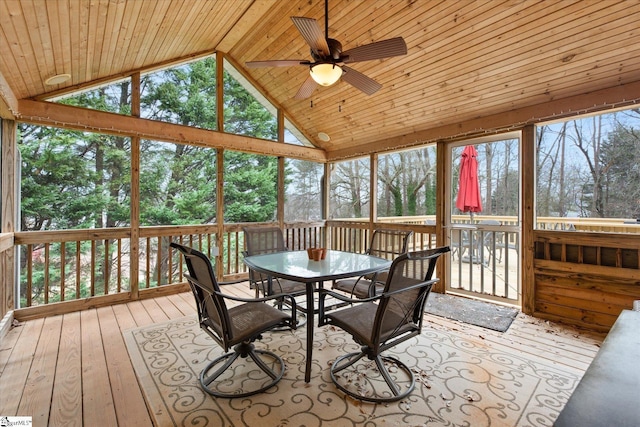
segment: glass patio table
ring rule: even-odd
[[[249,256],[244,259],[245,264],[256,271],[265,274],[270,277],[276,277],[305,283],[307,303],[306,311],[308,320],[306,325],[307,329],[305,383],[310,381],[312,358],[314,327],[314,307],[315,301],[314,294],[316,282],[320,288],[324,281],[330,281],[350,277],[359,276],[387,269],[391,266],[392,261],[370,255],[332,250],[327,250],[325,259],[317,261],[310,260],[306,251],[291,251]]]

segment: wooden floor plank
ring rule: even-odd
[[[183,300],[185,303],[190,305],[195,308],[195,300],[193,295],[190,291],[189,293],[182,293],[178,294]]]
[[[137,326],[143,326],[148,325],[154,323],[154,319],[149,315],[141,301],[135,301],[128,304],[127,305],[132,315],[135,320]]]
[[[63,315],[60,344],[58,354],[51,407],[50,420],[50,425],[83,426],[82,409],[82,379],[81,356],[81,332],[80,313],[76,312]]]
[[[117,323],[121,331],[125,331],[129,329],[134,328],[138,326],[131,312],[132,303],[128,304],[121,304],[112,306],[113,311],[117,320]]]
[[[117,421],[106,362],[100,326],[96,310],[81,311],[81,326],[82,346],[81,357],[82,363],[83,417],[84,425],[117,425]]]
[[[26,382],[33,360],[33,355],[36,350],[38,342],[44,322],[43,318],[32,321],[24,322],[20,328],[20,338],[15,344],[13,348],[0,378],[0,382],[2,389],[0,392],[0,414],[4,416],[18,414],[18,410],[21,399],[23,395]],[[27,416],[30,414],[19,414]]]
[[[196,309],[195,304],[193,298],[190,293],[187,295],[191,296],[191,301],[187,302],[181,295],[174,295],[166,297],[169,298],[177,309],[181,312],[182,316],[196,315]]]
[[[476,326],[454,321],[437,316],[428,314],[427,317],[433,324],[443,329],[448,329],[452,328],[465,333],[471,338],[480,339],[494,345],[504,346],[505,351],[514,351],[523,352],[544,359],[553,364],[562,363],[571,368],[585,370],[588,366],[598,350],[598,346],[593,346],[590,356],[578,353],[566,352],[559,348],[557,344],[553,345],[538,342],[532,337],[546,333],[545,328],[542,324],[538,329],[532,329],[528,339],[509,333],[511,327],[504,333],[494,331]],[[528,321],[529,317],[520,313],[514,322],[518,324]]]
[[[117,419],[119,426],[147,426],[152,424],[141,390],[138,386],[134,370],[128,355],[116,314],[112,307],[104,307],[97,310],[104,347],[105,357]],[[127,309],[123,304],[119,309]]]
[[[0,415],[28,415],[43,421],[33,425],[81,425],[89,427],[96,425],[131,426],[151,426],[152,422],[124,342],[123,332],[138,327],[195,314],[195,306],[190,291],[180,294],[57,316],[46,319],[31,320],[10,331],[0,344]],[[506,333],[502,333],[426,314],[426,327],[460,331],[477,344],[497,348],[508,354],[526,354],[530,359],[543,360],[579,373],[584,370],[595,355],[604,335],[592,334],[520,314]],[[224,291],[235,295],[252,298],[253,294],[246,283],[225,286]]]
[[[41,335],[34,353],[33,359],[18,412],[20,414],[31,416],[34,425],[48,425],[55,374],[62,327],[62,315],[45,319]]]
[[[174,319],[183,316],[182,311],[178,309],[174,303],[174,299],[167,296],[156,298],[158,305],[166,315],[168,319]]]
[[[153,299],[142,300],[142,304],[148,314],[153,321],[153,323],[159,323],[167,321],[171,319],[169,317],[160,306],[158,297]]]
[[[0,378],[1,378],[6,366],[13,351],[24,329],[24,324],[19,324],[10,328],[4,337],[0,341]]]

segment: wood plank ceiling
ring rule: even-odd
[[[311,59],[308,47],[290,20],[291,15],[316,18],[324,28],[324,0],[4,0],[0,2],[0,100],[9,105],[12,99],[43,99],[50,95],[168,65],[220,51],[275,102],[312,142],[330,154],[363,152],[377,141],[384,141],[383,150],[415,133],[485,117],[640,82],[640,45],[637,40],[640,17],[640,2],[633,0],[467,1],[433,0],[329,0],[329,36],[340,41],[345,49],[401,35],[408,45],[408,55],[353,64],[353,68],[380,82],[384,88],[369,97],[342,81],[328,88],[317,88],[309,99],[297,100],[293,97],[308,75],[306,67],[245,69],[245,61],[276,59]],[[58,85],[46,85],[45,79],[59,73],[70,73],[71,81]],[[332,138],[325,143],[316,136],[322,131]],[[640,96],[631,92],[627,99]]]

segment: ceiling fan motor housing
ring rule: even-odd
[[[322,56],[315,53],[313,48],[310,49],[311,55],[314,61],[314,62],[318,62],[337,61],[341,59],[342,48],[342,44],[338,40],[327,38],[326,40],[329,48],[329,56],[327,57]]]
[[[331,56],[334,60],[339,60],[342,52],[342,44],[338,41],[334,39],[328,38],[327,40],[327,44],[328,44]]]

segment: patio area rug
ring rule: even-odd
[[[509,327],[517,315],[519,311],[518,309],[464,297],[431,292],[429,296],[425,310],[428,313],[501,332],[505,332]]]
[[[124,332],[125,339],[132,362],[156,426],[276,426],[280,427],[367,426],[551,426],[582,375],[578,370],[554,366],[551,361],[508,353],[485,341],[473,342],[460,333],[426,325],[421,336],[408,341],[391,351],[412,367],[417,379],[416,388],[410,396],[399,402],[386,404],[365,403],[346,397],[330,381],[328,365],[339,355],[359,348],[343,331],[330,327],[316,328],[312,379],[308,385],[304,381],[305,327],[293,332],[267,333],[257,347],[267,347],[283,357],[286,364],[285,376],[276,386],[261,394],[240,399],[218,399],[202,392],[197,377],[207,361],[221,354],[221,349],[199,327],[194,316]]]

